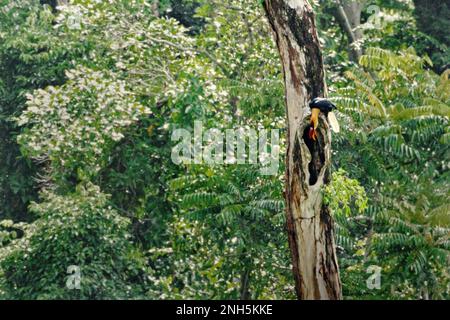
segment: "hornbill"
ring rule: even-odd
[[[308,134],[309,138],[316,141],[317,137],[316,130],[318,126],[318,120],[320,112],[323,112],[327,118],[332,130],[335,132],[339,132],[340,128],[336,118],[333,112],[334,109],[336,109],[336,106],[328,100],[321,98],[314,98],[309,104],[311,111],[310,126]]]

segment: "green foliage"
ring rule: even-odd
[[[450,54],[448,49],[450,45],[450,38],[446,30],[450,29],[450,23],[447,16],[450,14],[450,3],[443,1],[439,1],[431,3],[423,0],[414,0],[415,7],[414,14],[417,20],[418,29],[428,36],[428,42],[432,43],[432,45],[423,49],[430,55],[440,68],[437,70],[444,68],[449,68]],[[435,48],[435,50],[430,50]]]
[[[259,169],[241,165],[224,169],[218,168],[192,168],[192,175],[181,177],[171,181],[172,190],[181,190],[173,195],[180,203],[184,223],[200,226],[199,232],[191,231],[195,234],[185,234],[182,246],[192,246],[188,243],[193,243],[199,248],[198,242],[209,251],[200,250],[199,255],[205,255],[210,263],[198,265],[195,271],[201,279],[205,274],[217,280],[213,281],[213,291],[200,296],[197,292],[191,292],[193,284],[188,280],[189,285],[185,283],[184,296],[200,298],[216,298],[222,290],[221,297],[233,299],[245,297],[262,299],[267,298],[288,298],[293,297],[292,287],[289,283],[290,275],[287,252],[287,240],[283,232],[284,220],[284,204],[280,192],[281,181],[276,176],[268,178],[256,177]],[[272,250],[285,246],[285,251]],[[244,284],[244,277],[249,283]]]
[[[283,78],[278,53],[259,0],[161,0],[157,9],[151,0],[118,0],[108,1],[74,0],[56,10],[54,1],[22,0],[0,0],[0,219],[0,256],[0,299],[117,299],[149,298],[194,299],[286,299],[295,298],[284,217],[283,176],[262,176],[258,166],[229,164],[222,166],[176,165],[170,160],[172,129],[192,128],[194,120],[201,120],[205,128],[227,128],[284,129],[285,119]],[[371,14],[363,9],[361,47],[366,50],[358,66],[348,61],[346,36],[333,19],[334,1],[314,1],[331,97],[337,103],[342,132],[333,136],[333,176],[323,195],[335,219],[337,249],[345,299],[448,299],[449,215],[448,201],[449,115],[449,72],[433,73],[444,65],[446,46],[441,37],[428,36],[417,30],[411,2],[375,0],[381,11],[383,29],[365,23]],[[373,291],[365,285],[370,265],[382,267],[381,289]],[[80,289],[68,289],[69,266],[80,266],[81,275]]]
[[[324,202],[329,205],[335,215],[341,216],[342,215],[349,216],[351,213],[353,205],[359,213],[363,212],[366,209],[368,200],[365,193],[364,188],[362,188],[357,180],[348,178],[344,170],[340,169],[332,174],[332,179],[331,183],[325,186],[324,195]]]
[[[395,165],[412,162],[421,163],[425,166],[431,148],[439,154],[444,155],[448,147],[439,143],[448,126],[449,102],[448,88],[450,84],[447,72],[439,77],[431,71],[424,70],[424,66],[430,60],[417,57],[411,49],[398,55],[380,48],[370,48],[361,59],[361,64],[370,71],[356,69],[345,73],[350,82],[350,86],[339,89],[335,98],[344,112],[351,114],[356,124],[371,121],[370,125],[364,124],[367,129],[359,134],[360,138],[372,144],[376,149],[371,157],[376,159],[380,151],[390,158],[395,159]],[[380,167],[379,161],[373,166]]]
[[[416,294],[423,297],[424,292],[435,299],[442,299],[448,296],[448,288],[449,280],[446,267],[450,253],[448,242],[448,236],[450,232],[448,221],[448,211],[444,212],[447,206],[430,210],[430,205],[425,197],[421,197],[413,206],[407,203],[396,204],[396,211],[387,211],[375,218],[374,222],[384,226],[374,237],[372,246],[375,252],[384,252],[383,259],[391,258],[394,266],[386,267],[385,277],[392,282],[400,282],[406,279],[416,290]],[[380,260],[379,264],[386,264],[386,262]]]
[[[350,143],[347,150],[341,149],[337,160],[363,183],[369,195],[371,207],[359,218],[357,224],[338,222],[338,237],[359,239],[360,243],[347,241],[342,264],[344,279],[348,279],[350,287],[344,287],[346,294],[352,297],[361,289],[368,298],[375,296],[405,298],[447,298],[448,272],[447,268],[449,252],[445,245],[448,234],[447,226],[448,212],[445,205],[448,201],[448,167],[442,160],[448,156],[448,145],[445,141],[445,134],[448,130],[449,103],[448,88],[448,71],[439,76],[424,68],[431,63],[427,57],[419,58],[411,48],[397,54],[381,48],[369,48],[359,63],[367,70],[357,69],[346,72],[347,85],[338,89],[335,98],[342,111],[351,117],[347,119],[349,133],[342,143]],[[353,287],[353,282],[365,277],[365,269],[370,265],[381,265],[384,284],[378,294],[360,286]],[[353,161],[360,162],[359,172],[344,165]]]
[[[89,185],[77,187],[77,192],[69,195],[62,196],[47,192],[42,195],[44,202],[32,204],[31,210],[39,216],[38,220],[28,227],[23,237],[13,241],[14,245],[0,249],[1,265],[5,280],[3,289],[11,298],[22,299],[103,299],[134,297],[139,294],[140,285],[144,284],[142,276],[144,262],[133,248],[127,230],[128,220],[122,217],[107,204],[109,198],[100,192],[99,187]],[[67,269],[73,265],[81,269],[81,280],[80,289],[68,289],[66,285],[69,275]]]
[[[60,84],[64,79],[64,70],[73,65],[73,59],[82,53],[82,48],[75,50],[69,50],[59,40],[53,27],[54,16],[48,7],[42,7],[37,0],[20,0],[16,1],[2,0],[0,4],[0,145],[0,197],[1,217],[23,220],[28,219],[27,206],[30,201],[37,198],[37,183],[29,177],[36,175],[38,167],[22,156],[15,137],[20,133],[12,118],[19,115],[25,107],[25,95],[38,88],[42,88],[51,84]]]
[[[64,175],[78,170],[85,174],[91,174],[96,173],[109,155],[114,142],[120,141],[124,137],[122,131],[127,127],[137,122],[140,116],[150,114],[150,110],[137,102],[126,87],[126,82],[115,79],[113,74],[98,72],[83,68],[79,68],[66,73],[68,80],[60,89],[50,86],[43,90],[39,90],[33,95],[28,95],[27,109],[23,112],[18,120],[18,125],[28,125],[29,127],[18,139],[25,149],[26,153],[35,158],[49,159],[55,171],[60,171],[64,170]]]

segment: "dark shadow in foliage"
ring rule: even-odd
[[[192,35],[198,34],[202,28],[205,24],[204,19],[194,17],[196,10],[200,5],[199,2],[195,1],[175,0],[171,0],[171,11],[164,14],[165,17],[177,19],[181,24],[190,29],[188,33]]]
[[[450,28],[450,0],[441,0],[437,1],[423,0],[414,0],[415,9],[414,12],[417,22],[417,26],[419,30],[430,37],[435,40],[444,47],[436,53],[436,48],[431,47],[426,49],[425,52],[432,58],[434,63],[436,64],[435,69],[436,72],[440,73],[450,66],[448,47],[450,46],[450,36],[449,32]]]

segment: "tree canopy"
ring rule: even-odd
[[[261,0],[72,0],[68,1],[0,0],[0,299],[296,299],[285,215],[285,162],[287,133],[283,67]],[[341,131],[332,135],[330,181],[319,190],[335,224],[335,239],[344,299],[450,299],[450,278],[449,139],[450,93],[448,41],[448,0],[429,7],[428,1],[349,1],[312,0],[323,58],[328,98],[336,104]],[[175,145],[173,133],[181,129],[195,136],[195,122],[201,122],[204,132],[256,131],[261,145],[261,131],[279,130],[279,151],[271,144],[262,157],[280,154],[274,174],[265,174],[263,161],[239,163],[234,159],[220,163],[173,162],[172,156]],[[79,289],[67,285],[74,265],[81,271]],[[381,278],[380,286],[369,286],[372,270],[378,270]]]

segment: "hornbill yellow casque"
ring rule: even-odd
[[[327,118],[331,128],[336,133],[340,131],[339,125],[333,111],[337,107],[328,100],[323,98],[314,98],[309,104],[311,111],[310,126],[308,134],[309,138],[313,140],[317,139],[316,129],[317,129],[319,121],[318,120],[320,112],[323,112]]]

